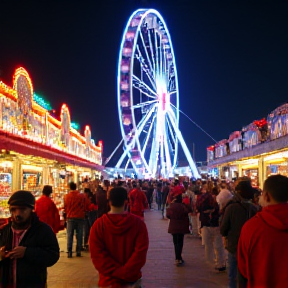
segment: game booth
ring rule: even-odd
[[[100,177],[102,168],[102,157],[103,145],[100,140],[97,146],[91,136],[91,131],[88,124],[85,128],[83,136],[71,121],[68,106],[63,103],[58,120],[48,102],[33,92],[32,80],[24,68],[19,68],[14,72],[12,88],[0,80],[0,225],[4,223],[10,215],[8,207],[8,199],[14,191],[21,189],[31,191],[37,199],[42,193],[43,185],[53,185],[53,192],[52,196],[58,208],[63,208],[63,197],[68,191],[68,184],[71,180],[78,184],[82,176],[88,175],[90,179]]]

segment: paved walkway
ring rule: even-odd
[[[182,255],[185,260],[185,265],[177,268],[174,264],[174,248],[171,235],[167,233],[168,220],[162,220],[161,212],[153,210],[145,213],[145,221],[148,228],[150,243],[146,264],[143,268],[143,288],[217,288],[227,288],[228,279],[227,272],[219,273],[215,271],[213,266],[206,263],[204,259],[204,248],[201,244],[201,240],[190,235],[186,235],[184,241],[184,246]],[[93,266],[88,252],[83,252],[83,257],[79,257],[67,258],[66,247],[66,232],[61,232],[58,236],[61,252],[61,256],[57,264],[48,269],[48,288],[97,288],[98,274]]]

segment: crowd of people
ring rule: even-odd
[[[169,219],[168,230],[172,237],[175,255],[175,265],[180,267],[184,265],[183,253],[184,235],[189,234],[200,239],[205,248],[205,258],[219,273],[228,270],[229,287],[288,287],[287,274],[284,270],[287,262],[288,219],[288,178],[280,175],[269,176],[264,184],[263,191],[252,187],[249,177],[241,177],[229,183],[218,179],[188,181],[170,180],[142,180],[88,181],[81,183],[83,191],[79,190],[74,182],[70,182],[70,192],[64,197],[64,206],[67,235],[67,258],[73,258],[73,239],[76,231],[76,257],[80,257],[83,250],[90,251],[91,259],[99,274],[99,287],[141,287],[141,269],[145,264],[149,243],[149,239],[145,221],[145,210],[157,210],[161,219]],[[59,212],[51,197],[53,191],[51,186],[47,185],[43,187],[43,195],[37,201],[29,191],[16,191],[9,199],[11,221],[0,229],[0,288],[45,287],[47,278],[47,267],[54,265],[59,260],[59,247],[56,236],[60,228],[60,219]]]

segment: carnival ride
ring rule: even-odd
[[[124,152],[114,168],[120,168],[126,158],[125,170],[130,162],[138,176],[142,178],[146,176],[167,178],[173,176],[173,171],[177,165],[179,145],[180,144],[188,161],[193,177],[198,178],[200,175],[179,129],[179,88],[175,58],[171,38],[165,22],[159,12],[153,9],[139,9],[133,13],[127,23],[122,40],[119,55],[117,84],[118,94],[118,110],[121,132],[123,138],[106,163],[110,160],[116,150],[124,142],[123,148]]]

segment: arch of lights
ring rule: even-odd
[[[170,35],[165,22],[159,12],[153,9],[139,9],[132,14],[128,21],[124,31],[119,54],[117,83],[118,91],[118,111],[121,131],[124,142],[124,151],[115,167],[119,169],[127,155],[128,160],[125,166],[126,169],[130,161],[139,177],[146,175],[153,177],[160,176],[166,178],[173,175],[174,170],[177,165],[178,153],[178,145],[181,145],[194,177],[199,178],[199,173],[179,129],[179,93],[177,72],[174,53]]]

